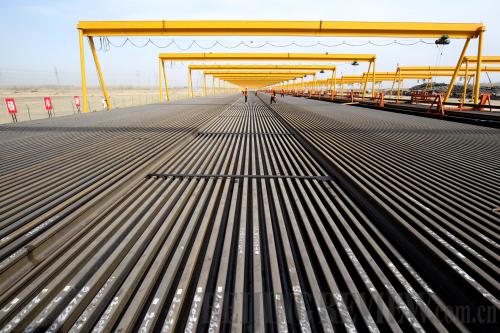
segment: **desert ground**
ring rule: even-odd
[[[14,88],[0,88],[0,123],[11,123],[12,119],[6,108],[4,98],[14,98],[17,106],[17,116],[18,122],[47,118],[48,114],[43,103],[43,97],[47,96],[51,97],[53,103],[55,116],[69,115],[78,112],[73,101],[73,96],[81,96],[81,90],[77,87],[16,87]],[[110,98],[113,109],[139,105],[150,104],[159,102],[159,94],[158,89],[153,87],[147,88],[108,87]],[[96,112],[105,110],[102,91],[98,87],[88,88],[89,102],[89,111]],[[169,91],[171,100],[187,98],[187,88],[173,88]],[[200,95],[202,91],[195,91],[195,95]]]

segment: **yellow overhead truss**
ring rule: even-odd
[[[279,72],[297,70],[326,71],[332,71],[332,80],[336,74],[336,66],[328,65],[302,65],[298,64],[290,65],[279,64],[275,65],[261,64],[226,64],[218,65],[208,64],[194,65],[192,64],[188,66],[188,95],[194,98],[194,94],[192,84],[192,71],[197,70],[213,71],[234,70],[245,70],[254,72],[266,70],[272,70]],[[212,82],[212,92],[214,92],[214,82]],[[203,83],[206,83],[205,77],[204,79]],[[203,91],[207,91],[205,87]]]
[[[323,53],[319,54],[307,53],[163,53],[159,55],[160,67],[163,68],[163,74],[167,91],[167,101],[168,99],[168,83],[166,82],[165,73],[164,62],[169,61],[288,61],[308,61],[321,62],[325,61],[330,62],[342,62],[346,61],[369,62],[368,71],[375,70],[376,55],[372,54],[331,54]],[[188,71],[188,85],[192,92],[192,86],[191,71]],[[335,77],[335,70],[332,75]],[[366,82],[364,87],[366,92]],[[372,83],[374,88],[374,83]],[[251,66],[252,64],[247,65]]]
[[[404,22],[351,22],[329,21],[191,21],[80,21],[77,26],[79,34],[80,56],[83,103],[83,111],[88,113],[88,100],[86,86],[84,46],[83,37],[88,37],[94,60],[108,108],[111,107],[92,38],[102,36],[304,36],[325,37],[330,36],[363,37],[438,38],[446,34],[450,38],[465,38],[466,41],[458,62],[456,71],[461,65],[471,38],[479,38],[477,57],[477,66],[481,68],[482,56],[482,38],[485,28],[483,24],[477,23],[426,23]],[[475,99],[479,91],[479,79],[480,73],[478,69],[476,76]],[[456,78],[455,74],[450,83],[450,89]]]

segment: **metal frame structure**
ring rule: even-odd
[[[483,66],[479,67],[477,65],[477,57],[464,57],[462,64],[465,63],[465,67],[461,67],[457,70],[454,66],[398,66],[394,76],[393,87],[396,80],[403,74],[409,74],[422,73],[426,72],[432,75],[432,77],[452,77],[452,82],[449,86],[445,95],[443,101],[447,100],[451,94],[455,81],[457,77],[464,77],[464,82],[462,102],[465,102],[465,96],[466,96],[468,80],[472,77],[475,79],[473,96],[474,102],[476,105],[479,98],[479,86],[480,76],[477,76],[477,73],[488,72],[500,72],[500,67]],[[485,56],[483,62],[490,64],[500,64],[500,57],[490,56]],[[476,67],[472,68],[469,68],[469,63],[476,63]],[[398,98],[400,88],[398,83]],[[391,87],[391,95],[393,89]]]
[[[250,71],[269,70],[281,71],[290,70],[309,70],[328,71],[332,71],[332,80],[336,74],[336,66],[328,65],[302,65],[298,64],[294,65],[273,65],[251,64],[239,64],[235,65],[233,64],[211,65],[203,64],[201,65],[188,65],[188,96],[194,97],[194,94],[192,84],[192,71],[197,70],[246,70]]]
[[[282,70],[268,71],[254,70],[256,71],[248,70],[214,70],[210,71],[203,71],[204,83],[203,89],[205,97],[207,96],[206,89],[206,76],[212,76],[212,94],[214,94],[214,79],[217,78],[217,79],[227,81],[232,83],[231,79],[233,80],[236,78],[249,78],[263,80],[261,79],[276,78],[278,77],[287,80],[294,79],[299,77],[303,77],[309,75],[314,75],[317,73],[315,71],[307,70],[298,71],[290,70]],[[262,88],[262,85],[258,86]],[[241,86],[243,85],[237,84]]]
[[[168,89],[168,84],[165,73],[164,61],[168,61],[312,61],[319,62],[323,61],[334,62],[350,61],[367,62],[369,63],[368,71],[375,70],[376,55],[372,54],[334,54],[294,53],[163,53],[159,55],[160,66],[163,70],[163,77],[165,81],[165,86],[167,90],[167,100],[169,100]],[[188,86],[192,88],[191,74],[188,70]]]
[[[463,61],[470,39],[479,38],[477,54],[477,67],[481,68],[483,36],[486,27],[480,23],[426,23],[404,22],[351,22],[329,21],[173,21],[80,21],[77,26],[79,37],[83,108],[83,112],[88,112],[88,99],[86,87],[84,44],[83,38],[87,36],[108,108],[111,108],[106,88],[93,41],[93,37],[106,36],[272,36],[357,37],[427,38],[438,38],[446,34],[449,38],[461,38],[466,40],[456,68],[457,73]],[[476,71],[475,100],[479,92],[480,70]],[[450,92],[456,76],[454,75],[450,83]]]

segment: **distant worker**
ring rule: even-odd
[[[285,93],[284,89],[281,89],[281,97],[284,98],[285,94]]]
[[[276,91],[273,89],[271,93],[271,97],[270,104],[274,103],[272,102],[277,103],[276,100]]]
[[[247,102],[248,96],[248,90],[246,87],[243,93],[245,98],[245,104]]]

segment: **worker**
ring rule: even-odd
[[[245,104],[247,102],[248,96],[248,90],[246,87],[243,93],[245,98]]]
[[[272,102],[276,103],[276,91],[273,89],[271,93],[271,99],[270,104],[274,103]]]
[[[284,89],[281,89],[281,97],[284,98],[285,94],[285,93]]]

